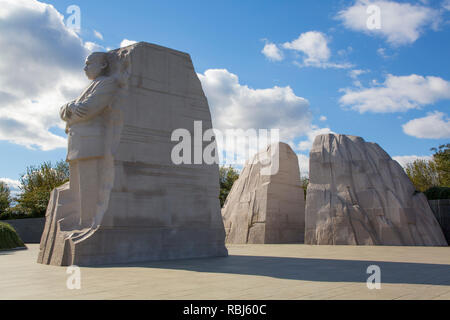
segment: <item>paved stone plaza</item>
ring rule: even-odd
[[[38,245],[30,244],[27,250],[0,252],[0,299],[203,299],[450,299],[450,247],[392,247],[281,245],[228,245],[230,257],[143,263],[90,268],[81,268],[81,290],[69,290],[66,286],[68,275],[65,267],[46,266],[36,263],[38,252]],[[380,290],[369,290],[366,285],[367,278],[366,269],[371,264],[377,264],[381,269],[382,286]]]

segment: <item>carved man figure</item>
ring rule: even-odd
[[[64,105],[60,111],[61,119],[67,123],[66,130],[68,137],[68,150],[67,159],[70,169],[70,188],[76,196],[79,207],[81,227],[89,227],[93,225],[99,199],[99,188],[101,188],[101,161],[105,156],[105,112],[113,101],[117,86],[117,82],[114,77],[107,77],[108,62],[106,53],[93,53],[86,59],[85,74],[92,82],[84,92],[75,100]]]

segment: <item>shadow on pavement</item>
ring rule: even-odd
[[[283,279],[330,282],[366,282],[370,275],[366,273],[368,265],[378,265],[381,269],[381,283],[411,284],[450,285],[450,265],[440,264],[413,263],[397,262],[373,261],[346,260],[303,258],[258,256],[247,256],[231,255],[227,257],[182,260],[134,263],[101,266],[97,268],[113,268],[134,267],[185,270],[198,272],[261,276]]]

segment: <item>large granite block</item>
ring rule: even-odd
[[[52,192],[47,212],[45,230],[42,237],[38,261],[45,264],[60,265],[91,265],[155,260],[221,256],[228,255],[224,244],[225,232],[220,213],[219,190],[219,172],[217,164],[174,164],[171,158],[172,149],[178,142],[170,141],[174,130],[184,128],[194,135],[194,121],[202,121],[203,131],[212,128],[209,106],[188,54],[147,43],[139,43],[131,46],[88,57],[85,70],[92,83],[78,99],[61,107],[61,118],[66,121],[69,140],[68,160],[70,167],[70,182]]]
[[[246,163],[238,179],[234,184],[227,198],[222,211],[227,237],[226,243],[302,243],[304,239],[304,191],[300,184],[300,174],[297,156],[286,143],[278,143],[271,145],[256,155]],[[268,175],[260,173],[262,168],[275,165],[273,160],[267,166],[264,159],[269,159],[275,154],[278,158],[278,170],[272,170],[275,174]]]
[[[397,245],[414,246],[418,245],[435,246],[446,246],[447,243],[424,195],[416,192],[412,183],[400,165],[395,161],[377,144],[366,142],[361,137],[333,134],[317,135],[310,153],[310,182],[308,189],[306,204],[306,217],[305,242],[309,244],[338,245]]]

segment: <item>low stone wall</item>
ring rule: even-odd
[[[429,203],[432,210],[435,216],[442,228],[445,236],[450,246],[450,199],[446,199],[444,200],[430,200]]]
[[[6,220],[2,222],[10,224],[17,232],[24,243],[40,243],[41,238],[44,228],[45,222],[45,218],[37,218],[33,219],[28,219]]]

